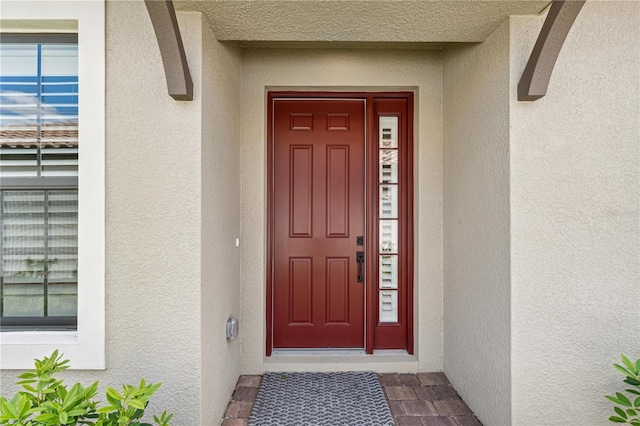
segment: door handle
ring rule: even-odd
[[[364,278],[364,268],[363,270],[364,262],[364,251],[357,251],[356,254],[356,260],[358,264],[358,274],[357,281],[359,282],[363,282]]]

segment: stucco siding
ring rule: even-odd
[[[202,361],[201,386],[201,425],[213,425],[220,421],[240,373],[240,341],[226,341],[225,324],[230,315],[240,319],[240,248],[235,247],[235,238],[240,236],[240,95],[241,55],[238,47],[216,41],[211,31],[203,21],[202,76],[202,156],[201,160],[202,180],[202,227],[201,231],[202,247],[202,275],[200,307],[202,314],[201,327]],[[241,320],[241,333],[245,329]]]
[[[86,380],[100,379],[103,384],[117,385],[144,377],[149,381],[165,383],[150,406],[149,412],[157,412],[164,408],[175,413],[175,422],[183,424],[197,424],[199,420],[200,334],[200,195],[200,94],[196,92],[194,102],[177,102],[168,96],[160,54],[150,20],[142,2],[108,2],[107,7],[107,257],[107,369],[103,375],[89,375]],[[201,62],[201,27],[199,13],[189,13],[178,16],[191,70],[198,86]]]
[[[417,90],[416,101],[415,169],[416,215],[416,263],[415,282],[417,346],[414,362],[407,364],[389,364],[388,368],[438,371],[442,369],[442,303],[441,148],[441,55],[439,51],[424,50],[261,49],[243,49],[242,108],[242,213],[241,290],[243,330],[242,339],[242,371],[246,373],[260,373],[266,369],[265,358],[266,208],[266,89],[333,90],[359,91],[378,90]],[[332,365],[307,364],[308,368],[340,369],[340,362]],[[297,366],[284,364],[276,368],[294,368]],[[358,364],[341,366],[364,368]]]
[[[510,17],[480,44],[450,45],[436,49],[258,48],[217,41],[207,20],[198,12],[177,13],[194,85],[194,101],[181,103],[169,97],[160,52],[143,0],[106,2],[106,370],[72,370],[61,375],[67,383],[100,381],[103,388],[137,381],[164,382],[147,411],[152,414],[168,409],[178,425],[218,425],[238,376],[280,370],[445,371],[458,392],[485,425],[605,425],[612,406],[603,396],[620,389],[620,375],[611,368],[621,353],[640,358],[640,25],[640,2],[587,2],[563,46],[546,97],[531,103],[516,101],[517,84],[545,17]],[[415,260],[414,265],[415,355],[265,357],[267,241],[267,90],[336,91],[414,91]],[[226,341],[224,324],[230,315],[240,319],[239,341]],[[3,371],[0,380],[3,395],[10,396],[18,371]]]
[[[194,101],[178,102],[169,97],[161,57],[151,23],[143,1],[107,3],[106,146],[106,335],[106,369],[102,371],[68,371],[61,375],[67,383],[100,381],[101,388],[136,382],[143,377],[150,382],[163,382],[146,412],[157,415],[165,409],[175,414],[174,423],[184,425],[219,425],[239,374],[239,341],[227,342],[224,325],[229,316],[240,317],[239,252],[234,239],[240,235],[239,117],[241,58],[239,48],[217,42],[199,12],[179,12],[178,20],[194,85]],[[2,373],[3,396],[8,393],[17,374]]]
[[[519,425],[605,425],[613,407],[603,396],[621,389],[621,377],[611,366],[623,352],[636,359],[640,356],[640,238],[640,28],[640,4],[636,2],[587,2],[577,19],[562,49],[549,86],[547,96],[533,103],[516,102],[516,85],[544,18],[515,17],[511,19],[511,105],[512,361],[513,423]]]
[[[232,0],[201,1],[196,0],[175,0],[176,8],[202,11],[210,21],[218,40],[248,41],[353,42],[371,43],[398,42],[418,43],[425,42],[482,42],[510,15],[537,14],[547,6],[548,0],[510,0],[488,1],[466,0],[431,0],[427,1],[405,0],[354,0],[332,1]]]
[[[186,425],[199,425],[200,397],[200,193],[200,94],[196,92],[194,102],[177,102],[168,96],[161,58],[151,23],[143,2],[107,2],[106,147],[106,369],[102,371],[68,371],[61,375],[69,385],[77,381],[87,385],[99,379],[102,392],[106,386],[118,387],[123,383],[136,383],[142,376],[149,382],[163,382],[147,410],[149,414],[158,414],[164,409],[175,413],[175,423]],[[179,20],[190,66],[198,88],[200,84],[201,25],[199,13],[179,14]],[[15,375],[10,372],[2,371],[2,395],[9,394]]]
[[[509,160],[509,25],[507,20],[481,44],[446,47],[443,59],[443,153],[444,301],[444,371],[458,392],[485,425],[510,425],[510,351]]]

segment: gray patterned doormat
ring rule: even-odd
[[[266,373],[262,379],[250,417],[248,422],[249,426],[349,426],[353,425],[372,426],[392,426],[394,421],[377,375],[371,372],[339,372],[337,373]]]

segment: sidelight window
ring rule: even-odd
[[[399,203],[398,196],[399,192],[398,167],[399,152],[398,135],[398,117],[379,117],[379,138],[378,151],[380,168],[379,173],[379,209],[378,213],[379,243],[378,255],[379,259],[379,322],[384,323],[398,323],[398,251],[399,247],[398,228],[399,222],[398,207]]]

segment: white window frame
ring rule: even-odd
[[[25,369],[33,367],[33,359],[47,356],[57,348],[70,362],[71,369],[105,369],[105,73],[106,69],[105,22],[105,0],[77,1],[2,1],[2,18],[0,22],[0,31],[15,33],[20,29],[33,33],[41,32],[46,33],[55,32],[48,29],[64,28],[71,22],[77,22],[78,40],[79,115],[78,236],[78,314],[76,331],[0,331],[0,369]]]

